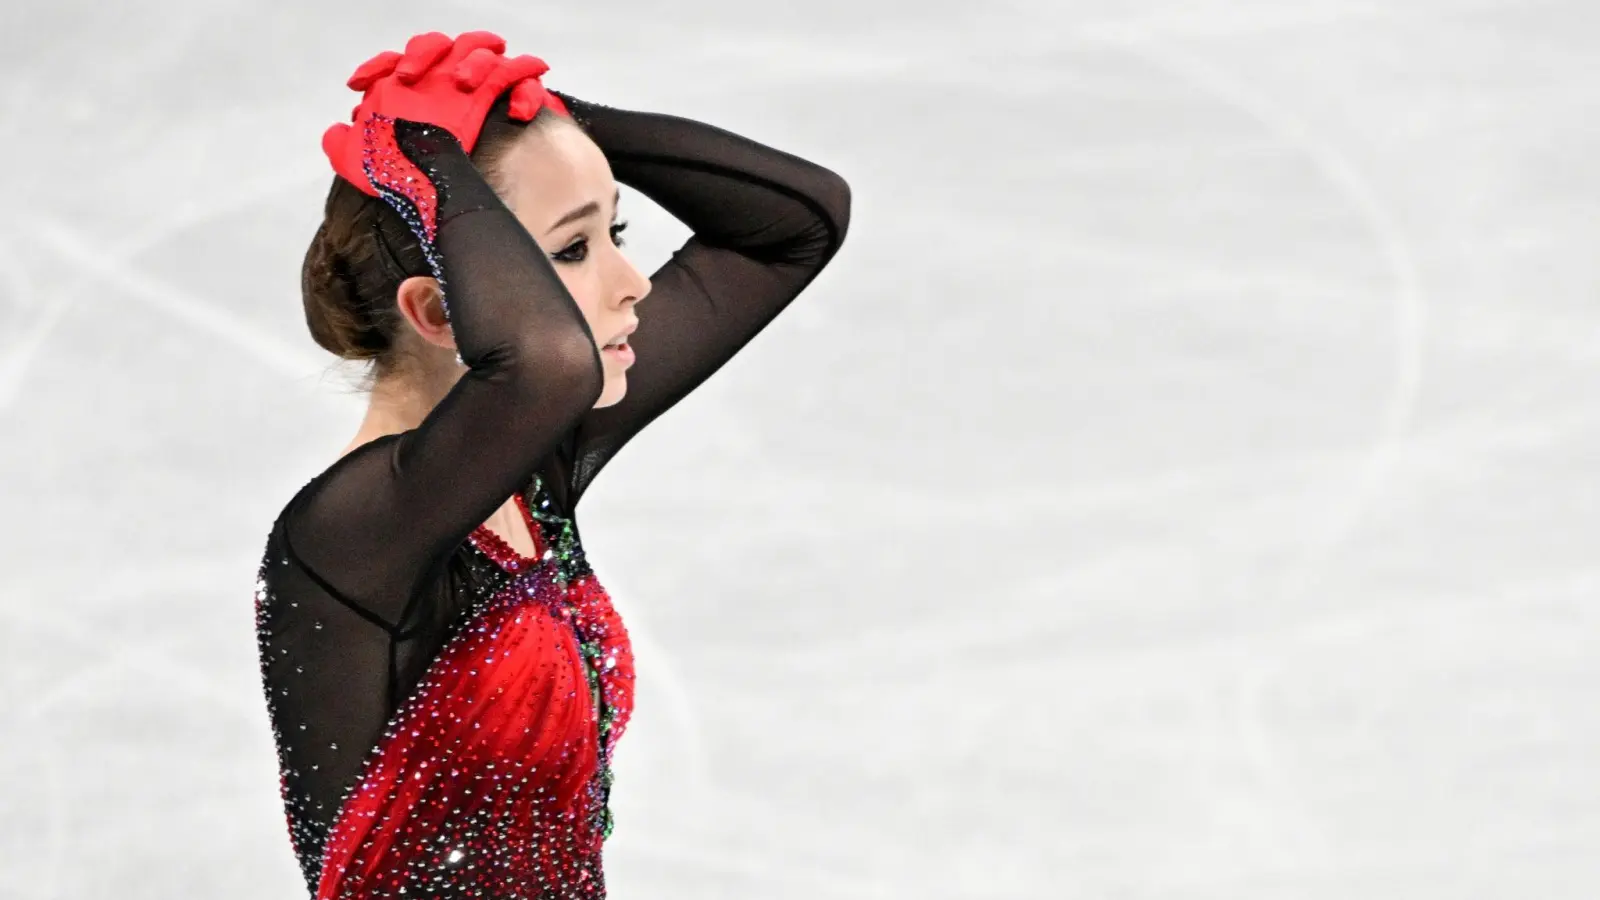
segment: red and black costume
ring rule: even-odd
[[[311,892],[318,898],[597,898],[605,895],[599,852],[608,828],[609,761],[632,708],[633,668],[627,633],[584,556],[574,515],[584,491],[622,445],[716,371],[796,297],[841,247],[849,212],[848,186],[822,167],[704,124],[670,116],[608,108],[563,96],[565,107],[606,155],[618,181],[638,189],[691,228],[694,234],[657,273],[631,342],[638,353],[623,401],[595,410],[601,375],[594,340],[546,255],[482,179],[459,141],[441,127],[373,115],[360,124],[373,188],[408,215],[435,261],[465,374],[418,428],[368,442],[336,462],[290,500],[271,529],[255,600],[263,677],[277,744],[291,839]],[[522,558],[481,525],[510,496],[517,496],[539,546],[535,558]],[[426,181],[406,183],[397,173],[419,171]]]

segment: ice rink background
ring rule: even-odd
[[[584,503],[589,552],[629,620],[640,654],[639,713],[618,757],[617,832],[607,852],[614,898],[1084,898],[1088,900],[1589,900],[1600,894],[1600,415],[1600,9],[1585,1],[1132,0],[509,3],[74,1],[4,4],[0,87],[7,214],[0,253],[0,891],[4,898],[290,898],[304,895],[288,847],[256,663],[250,595],[261,542],[276,511],[354,432],[362,401],[304,333],[296,277],[330,177],[317,138],[357,100],[341,83],[356,63],[420,30],[490,28],[552,63],[548,84],[607,103],[695,116],[830,165],[853,183],[856,212],[846,249],[821,280],[742,357],[625,451]],[[630,193],[635,259],[653,268],[685,232]]]

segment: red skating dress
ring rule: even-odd
[[[610,829],[608,760],[632,708],[633,661],[627,633],[600,584],[581,564],[564,524],[548,514],[549,501],[536,485],[532,502],[517,498],[541,551],[533,558],[521,557],[488,529],[478,528],[470,542],[505,575],[431,664],[376,747],[356,790],[337,816],[324,849],[318,897],[462,895],[463,888],[537,886],[536,896],[602,896],[601,844]]]

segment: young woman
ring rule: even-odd
[[[573,514],[587,486],[625,443],[724,364],[808,285],[841,247],[850,210],[847,184],[819,166],[696,121],[608,108],[544,90],[539,59],[505,57],[501,39],[480,31],[453,39],[432,32],[362,65],[349,84],[365,94],[350,124],[330,127],[323,144],[338,174],[303,269],[303,301],[312,336],[330,352],[372,364],[373,385],[367,418],[342,456],[287,503],[269,536],[256,602],[264,682],[279,752],[291,841],[316,898],[602,898],[601,842],[610,831],[608,762],[631,712],[633,666],[626,632],[585,559]],[[694,236],[648,280],[621,255],[617,182],[632,186],[691,227]]]

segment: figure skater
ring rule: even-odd
[[[292,844],[315,898],[603,898],[601,846],[610,829],[610,760],[632,710],[634,668],[626,631],[585,557],[575,517],[582,494],[625,443],[713,374],[782,311],[834,257],[846,235],[851,193],[842,178],[820,166],[694,120],[603,106],[544,88],[545,63],[531,56],[508,57],[497,35],[424,33],[360,66],[348,83],[364,95],[349,124],[332,125],[322,143],[337,175],[303,266],[303,305],[313,339],[336,356],[370,364],[370,405],[346,451],[287,502],[269,535],[256,596],[258,642]],[[629,184],[687,225],[694,235],[648,280],[623,257],[617,183]]]

